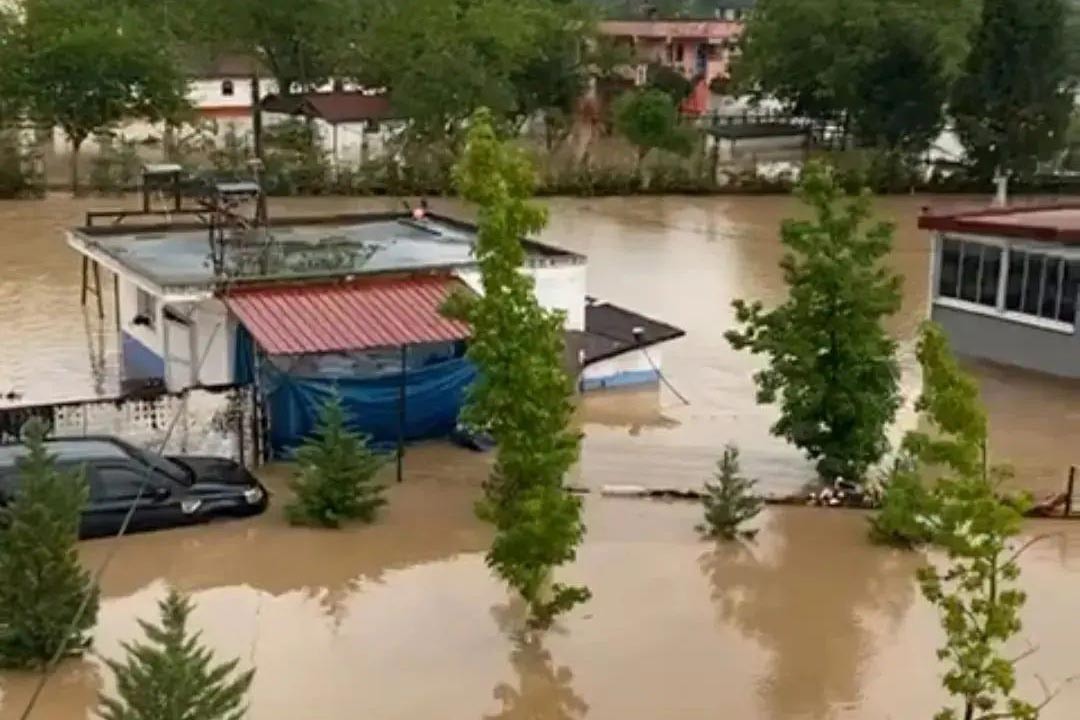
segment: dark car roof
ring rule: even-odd
[[[56,456],[58,461],[64,463],[95,460],[120,459],[127,459],[131,457],[130,452],[117,440],[106,438],[79,438],[75,439],[56,439],[46,441],[46,450]],[[0,469],[15,467],[18,459],[26,456],[28,452],[26,445],[0,445]]]

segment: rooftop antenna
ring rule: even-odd
[[[230,272],[226,262],[229,247],[246,244],[257,229],[266,229],[267,225],[263,209],[264,199],[260,184],[256,180],[212,182],[203,187],[200,203],[207,211],[208,229],[208,239],[213,272],[216,277],[223,278]],[[253,200],[255,204],[254,215],[245,215],[243,210],[246,205],[249,209]],[[252,166],[257,176],[259,164]]]

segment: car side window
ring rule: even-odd
[[[147,479],[145,471],[140,471],[130,467],[110,465],[97,465],[95,469],[94,478],[91,489],[91,495],[93,500],[124,501],[132,501],[138,496],[140,487],[144,481],[148,483],[143,493],[143,498],[149,498],[155,489],[163,485],[160,479],[152,475]]]

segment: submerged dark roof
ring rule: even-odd
[[[577,352],[582,367],[590,365],[637,348],[645,348],[682,337],[686,331],[609,303],[593,303],[586,306],[585,331],[567,331],[567,347]],[[640,337],[635,337],[634,331],[638,327],[641,331]]]
[[[397,117],[392,108],[388,97],[383,94],[369,94],[357,91],[336,91],[332,92],[315,92],[298,95],[268,95],[261,103],[263,111],[302,116],[321,119],[332,124],[393,119]]]

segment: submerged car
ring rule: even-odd
[[[89,437],[72,439],[53,439],[46,442],[46,450],[56,457],[57,467],[66,470],[85,468],[89,496],[80,527],[80,536],[85,538],[117,534],[131,506],[136,504],[127,531],[136,532],[193,524],[220,517],[256,515],[265,510],[268,504],[268,492],[244,467],[226,458],[191,456],[161,456],[112,437]],[[20,481],[18,459],[27,453],[26,445],[0,445],[0,506],[11,501]]]

